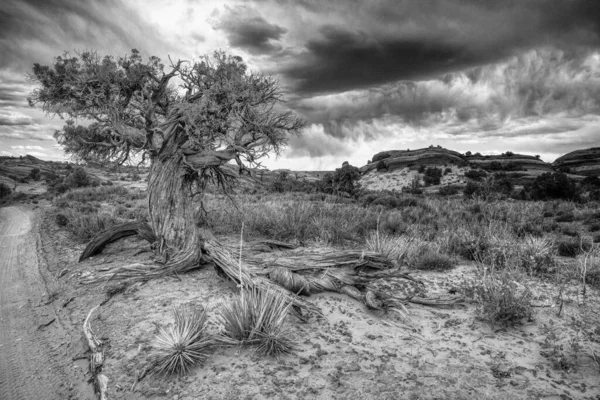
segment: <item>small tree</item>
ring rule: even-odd
[[[288,134],[299,134],[305,123],[290,112],[281,110],[282,92],[275,78],[249,72],[241,58],[216,51],[212,57],[205,56],[193,63],[181,61],[171,62],[168,68],[156,57],[150,57],[145,63],[137,50],[133,50],[131,55],[116,59],[110,56],[101,57],[94,52],[84,52],[75,56],[67,54],[56,58],[52,66],[34,65],[30,79],[38,85],[29,99],[30,105],[38,105],[49,114],[67,118],[67,125],[53,134],[66,153],[79,160],[115,161],[122,164],[136,156],[150,162],[148,185],[148,208],[150,225],[157,239],[157,253],[173,265],[195,265],[201,260],[204,240],[212,237],[206,226],[203,208],[193,197],[201,199],[207,185],[212,182],[226,190],[234,184],[239,173],[250,173],[249,167],[258,167],[260,159],[272,153],[278,154],[285,145]],[[88,126],[76,125],[76,120],[88,120]],[[175,77],[180,83],[177,88],[173,83]],[[229,161],[237,163],[237,171]]]
[[[341,168],[336,169],[334,173],[328,173],[323,176],[321,185],[323,192],[337,194],[346,193],[352,195],[356,193],[361,186],[357,183],[361,176],[359,168],[352,166],[348,162],[344,162]]]
[[[39,180],[41,177],[41,173],[40,169],[36,167],[31,170],[29,174],[29,177],[34,180]]]

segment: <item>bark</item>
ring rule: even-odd
[[[172,155],[165,154],[154,157],[150,170],[148,186],[148,207],[150,224],[157,239],[157,246],[156,251],[167,269],[175,271],[188,270],[194,265],[207,261],[203,254],[203,244],[206,239],[214,240],[213,234],[206,228],[205,217],[198,194],[194,193],[193,172],[187,168],[182,154],[178,154],[174,140]],[[165,147],[170,145],[166,142]]]

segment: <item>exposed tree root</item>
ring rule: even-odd
[[[431,299],[384,289],[373,283],[379,280],[394,279],[402,279],[414,286],[425,286],[420,281],[394,267],[393,263],[381,254],[354,250],[320,251],[309,253],[304,249],[288,250],[284,252],[264,252],[268,249],[293,249],[293,246],[280,242],[257,243],[254,250],[262,253],[250,255],[247,253],[243,260],[234,257],[227,247],[215,240],[207,239],[200,245],[178,253],[164,264],[133,264],[109,270],[87,279],[86,283],[99,283],[115,279],[122,280],[145,281],[169,275],[178,275],[200,267],[212,264],[220,273],[238,283],[240,287],[270,289],[283,294],[298,309],[311,313],[320,314],[319,309],[299,296],[325,292],[335,292],[347,295],[365,304],[368,308],[376,310],[393,310],[406,315],[405,305],[409,303],[431,306],[446,306],[454,304],[461,300],[455,297]]]
[[[79,261],[80,262],[94,255],[99,253],[110,243],[128,236],[139,235],[144,239],[151,243],[155,242],[156,238],[150,226],[145,222],[129,222],[114,226],[94,237],[88,244],[80,256]]]

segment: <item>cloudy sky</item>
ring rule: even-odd
[[[361,167],[379,150],[424,148],[432,144],[463,152],[470,151],[491,154],[507,151],[541,155],[548,162],[571,150],[600,145],[600,0],[281,0],[277,1],[145,0],[121,1],[43,0],[4,0],[0,13],[0,155],[32,154],[45,159],[64,159],[51,134],[65,122],[28,107],[26,97],[33,88],[25,76],[35,62],[47,64],[64,51],[94,49],[103,54],[124,55],[136,47],[142,54],[191,60],[219,48],[243,57],[253,70],[279,76],[290,107],[309,121],[303,137],[290,139],[290,146],[281,158],[265,161],[266,167],[305,170],[333,169],[345,161]]]

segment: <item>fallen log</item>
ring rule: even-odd
[[[141,222],[129,222],[113,226],[95,237],[87,244],[78,261],[80,262],[94,255],[99,253],[110,243],[128,236],[139,235],[144,239],[151,243],[155,242],[156,238],[150,226],[145,222]]]

